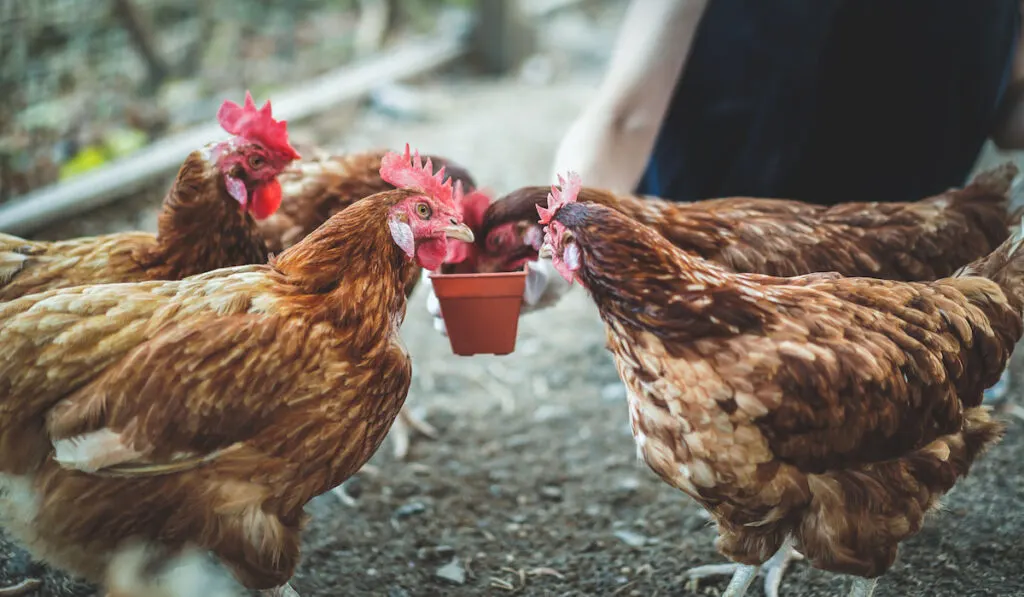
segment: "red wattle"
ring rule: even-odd
[[[252,197],[251,210],[254,217],[260,220],[267,218],[275,213],[281,204],[282,198],[282,189],[280,183],[275,179],[262,185],[255,190]]]

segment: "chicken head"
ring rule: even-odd
[[[269,99],[262,108],[257,108],[250,93],[247,91],[244,106],[225,100],[218,111],[218,120],[223,129],[233,136],[227,140],[213,146],[212,157],[223,174],[226,190],[242,207],[258,219],[265,219],[274,213],[280,205],[283,191],[276,177],[293,161],[301,157],[289,142],[285,121],[278,121],[273,118]]]
[[[553,219],[558,210],[566,204],[575,203],[582,184],[579,175],[574,172],[569,172],[566,177],[559,176],[559,187],[553,186],[548,196],[548,204],[546,208],[538,205],[537,210],[540,217],[539,223],[544,226],[544,242],[540,251],[540,258],[550,258],[554,267],[565,280],[571,284],[575,278],[575,272],[581,267],[580,251],[573,234],[560,222]]]
[[[417,151],[412,157],[407,143],[404,156],[390,151],[383,159],[380,170],[381,178],[400,189],[415,192],[391,208],[389,219],[389,227],[394,240],[410,259],[414,259],[424,269],[435,271],[443,264],[449,252],[449,240],[471,243],[475,241],[472,230],[464,223],[460,207],[463,202],[461,186],[453,190],[451,180],[445,181],[443,167],[435,174],[429,157],[424,164]]]

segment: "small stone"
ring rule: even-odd
[[[457,585],[463,585],[466,580],[466,573],[464,568],[458,558],[453,558],[449,563],[437,569],[435,575],[442,579]]]
[[[590,504],[584,507],[584,513],[589,516],[594,517],[600,515],[601,511],[601,507],[596,504]]]
[[[570,409],[564,405],[550,404],[546,404],[540,406],[534,410],[533,416],[533,420],[539,423],[551,421],[555,421],[568,419],[571,414]]]
[[[434,550],[439,556],[446,557],[453,557],[455,554],[455,549],[451,546],[442,544],[435,547]]]
[[[455,549],[453,547],[446,545],[438,545],[437,546],[425,547],[421,548],[416,552],[420,560],[440,561],[447,561],[454,557],[455,553]]]
[[[625,493],[629,493],[637,490],[640,486],[640,482],[638,478],[631,476],[620,478],[616,483],[615,488],[618,491]]]
[[[348,479],[344,482],[344,492],[350,497],[357,500],[360,498],[363,493],[364,487],[364,481],[360,475],[356,474]]]
[[[508,438],[505,442],[506,448],[514,450],[526,447],[533,443],[533,439],[525,434],[521,434]]]
[[[602,387],[601,392],[601,399],[608,402],[615,402],[625,400],[626,396],[626,387],[620,382],[616,383],[611,383]]]
[[[418,484],[410,483],[401,483],[393,488],[395,497],[402,499],[409,498],[420,493],[422,487]]]
[[[561,501],[563,496],[562,491],[559,487],[551,485],[545,485],[540,488],[540,495],[545,499],[557,502]]]
[[[408,591],[401,587],[391,586],[393,587],[389,587],[387,595],[390,597],[410,597]]]
[[[648,541],[647,537],[638,533],[626,530],[619,530],[614,533],[614,536],[630,547],[637,548],[643,547]]]
[[[567,372],[557,368],[556,370],[550,371],[547,377],[550,386],[554,389],[564,388],[569,385],[571,380],[569,375]]]
[[[426,511],[426,507],[422,502],[414,501],[403,505],[396,509],[394,513],[394,517],[399,520],[423,513]]]
[[[374,577],[378,575],[378,571],[374,568],[367,568],[365,571],[366,575],[369,576]]]

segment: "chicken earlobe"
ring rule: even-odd
[[[397,245],[412,259],[415,253],[415,241],[413,232],[409,224],[400,220],[392,217],[388,222],[389,227],[392,237]]]
[[[229,195],[237,201],[243,209],[247,207],[248,201],[248,192],[244,183],[239,179],[231,176],[225,175],[224,180],[226,189]]]

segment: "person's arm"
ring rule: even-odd
[[[572,169],[579,173],[586,184],[625,193],[632,192],[645,168],[677,81],[689,52],[699,22],[708,0],[633,0],[628,9],[604,80],[597,93],[563,138],[555,157],[552,182],[557,182],[557,175]],[[522,312],[526,313],[554,305],[570,287],[554,270],[549,259],[527,263],[528,273]],[[422,286],[427,287],[427,308],[433,317],[435,329],[446,335],[439,304],[425,271]]]
[[[1024,150],[1024,34],[1018,41],[1009,83],[1002,102],[996,124],[992,132],[991,137],[996,146],[1004,150]],[[1024,2],[1021,2],[1021,10],[1024,15]]]
[[[556,154],[552,179],[568,170],[577,171],[588,185],[625,193],[632,192],[644,171],[678,79],[683,68],[708,0],[634,0],[627,10],[605,78],[597,93],[563,138]]]

